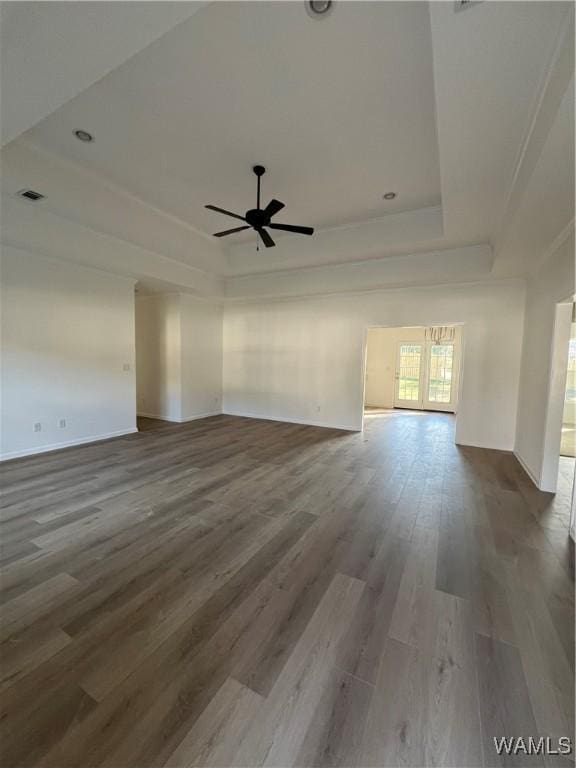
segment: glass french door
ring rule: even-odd
[[[428,363],[427,370],[425,399],[423,407],[428,410],[454,411],[455,403],[455,392],[454,367],[455,357],[453,343],[442,343],[438,344],[430,343],[427,353],[427,359]]]
[[[394,407],[403,408],[448,411],[454,411],[456,394],[455,369],[455,345],[451,343],[436,343],[428,342],[422,343],[400,342],[398,346],[397,363],[395,379],[395,390]]]
[[[418,409],[423,409],[423,376],[425,359],[424,355],[425,345],[421,343],[400,342],[398,346],[397,363],[395,378],[395,390],[394,407]]]

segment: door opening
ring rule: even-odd
[[[397,409],[456,412],[459,380],[459,369],[461,354],[461,327],[456,326],[441,327],[370,328],[367,333],[364,410],[366,414]]]
[[[576,458],[572,455],[576,401],[576,392],[574,388],[574,380],[576,365],[576,314],[574,296],[569,299],[556,304],[554,325],[552,337],[548,400],[545,421],[542,465],[538,485],[541,490],[554,494],[545,508],[541,513],[552,517],[556,526],[570,531],[573,539],[575,534],[576,504],[575,488],[576,484]]]
[[[566,381],[564,391],[564,398],[560,452],[561,456],[576,459],[576,304],[573,304],[573,309],[570,338],[568,348],[568,355]]]
[[[569,532],[572,539],[576,541],[576,303],[573,302],[570,335],[568,346],[568,356],[562,420],[558,482],[557,488],[559,493],[564,493],[569,511]]]

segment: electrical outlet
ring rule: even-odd
[[[66,428],[66,420],[67,419],[63,418],[61,419],[60,419],[58,424],[59,428]]]
[[[317,412],[320,413],[321,411],[321,406],[319,405],[317,405]]]
[[[130,364],[128,363],[124,363],[123,366],[123,371],[125,372],[129,372],[130,370]]]
[[[42,428],[42,426],[40,422],[38,422],[33,424],[33,432],[37,433],[41,432]]]

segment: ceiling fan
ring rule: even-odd
[[[260,183],[261,177],[265,172],[265,167],[256,164],[252,169],[257,177],[257,204],[256,208],[248,210],[244,216],[239,215],[213,205],[205,205],[206,208],[246,222],[244,226],[237,227],[227,230],[215,233],[214,237],[222,237],[252,228],[257,232],[266,247],[274,247],[275,243],[266,228],[307,235],[313,235],[314,229],[310,227],[275,223],[271,222],[272,217],[286,206],[280,200],[272,199],[264,209],[260,209]]]

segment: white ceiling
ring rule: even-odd
[[[203,209],[208,202],[242,213],[255,205],[256,186],[251,167],[262,162],[269,170],[263,182],[264,198],[277,197],[288,205],[279,220],[316,226],[333,225],[441,203],[435,125],[431,38],[427,3],[339,3],[332,14],[320,23],[308,17],[301,2],[216,2],[205,8],[32,129],[25,138],[57,154],[84,163],[143,198],[208,233],[230,228],[231,220]],[[96,135],[95,144],[86,147],[73,138],[72,131],[82,126]],[[394,190],[398,196],[393,202],[382,201],[382,194]]]
[[[556,42],[566,20],[568,4],[552,2],[514,2],[485,2],[455,14],[447,2],[431,3],[432,28],[434,40],[434,59],[445,230],[448,237],[456,232],[460,237],[491,241],[504,214],[506,201],[519,153],[537,107],[541,87],[554,53]]]
[[[187,18],[80,93],[3,149],[2,195],[10,211],[2,238],[18,247],[56,248],[54,232],[67,230],[67,257],[74,258],[71,245],[76,239],[84,261],[102,259],[104,237],[121,271],[191,289],[202,272],[203,293],[212,285],[211,276],[239,277],[234,296],[258,273],[274,273],[296,285],[290,271],[352,263],[376,281],[408,279],[411,268],[431,280],[457,279],[461,253],[463,278],[520,275],[533,263],[518,228],[531,220],[540,250],[573,213],[570,119],[574,109],[561,95],[566,91],[573,62],[572,4],[559,2],[483,2],[456,13],[453,2],[336,2],[333,12],[323,21],[309,19],[300,0],[292,2],[162,3],[165,8],[189,6]],[[234,220],[203,209],[208,202],[242,213],[255,203],[255,180],[249,168],[257,161],[267,166],[262,198],[278,197],[287,204],[276,220],[317,227],[315,237],[277,236],[277,248],[255,251],[253,234],[217,240],[208,234],[235,226]],[[48,197],[34,208],[14,196],[24,185],[40,189]],[[92,131],[97,141],[86,146],[73,137],[76,127]],[[530,179],[519,173],[530,137]],[[550,195],[542,202],[531,179],[549,184]],[[547,109],[546,130],[534,130],[537,115]],[[556,100],[543,98],[555,71]],[[560,42],[572,55],[558,66]],[[78,54],[72,49],[63,57],[72,68]],[[387,190],[399,193],[393,202],[381,200]],[[103,9],[116,3],[93,3]],[[387,268],[380,260],[393,257]]]
[[[180,22],[189,17],[205,2],[174,3],[154,2],[28,2],[0,2],[0,75],[2,94],[2,111],[0,117],[0,131],[3,145],[48,115]]]

